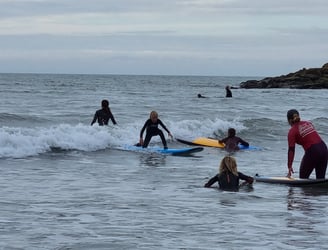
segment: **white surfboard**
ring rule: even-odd
[[[312,179],[314,178],[307,179],[303,179],[295,177],[287,178],[289,177],[275,176],[277,177],[261,176],[257,175],[253,178],[258,182],[268,183],[275,184],[283,184],[297,186],[304,186],[309,185],[307,186],[318,185],[328,185],[328,179]]]

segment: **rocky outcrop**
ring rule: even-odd
[[[243,88],[284,88],[307,89],[328,89],[328,63],[327,63],[321,67],[323,68],[312,68],[306,69],[304,68],[294,73],[289,73],[289,74],[276,77],[268,77],[261,80],[250,80],[240,83],[240,87]]]

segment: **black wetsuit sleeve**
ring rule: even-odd
[[[204,186],[205,187],[210,187],[216,182],[218,182],[219,178],[218,180],[218,175],[216,175],[210,179]]]
[[[96,113],[95,112],[94,117],[91,123],[92,126],[96,121],[98,116],[96,111]]]
[[[240,138],[239,139],[239,143],[243,145],[244,146],[248,147],[249,145],[249,143]]]
[[[111,112],[110,110],[110,118],[113,124],[116,125],[117,123],[112,113]]]
[[[170,132],[160,119],[158,119],[158,122],[169,134]]]
[[[145,123],[140,132],[140,138],[144,137],[143,136],[143,134],[146,128],[150,122],[150,119],[148,119]]]
[[[249,176],[242,174],[244,173],[238,172],[238,175],[239,179],[246,181],[247,181],[251,178],[254,178]]]

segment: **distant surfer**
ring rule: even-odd
[[[239,180],[245,180],[247,183],[252,184],[254,180],[253,178],[242,173],[238,171],[237,167],[237,163],[234,157],[230,156],[226,156],[221,160],[219,168],[219,173],[210,179],[204,186],[205,187],[211,187],[214,183],[218,182],[219,186],[219,188],[225,190],[238,191],[239,185]]]
[[[93,119],[91,123],[91,126],[97,121],[99,125],[99,126],[108,125],[109,120],[110,118],[112,122],[115,126],[117,124],[113,115],[109,107],[109,101],[107,100],[102,100],[101,104],[102,108],[96,111]]]
[[[206,98],[206,97],[200,94],[198,94],[197,97],[200,98]]]
[[[232,97],[232,92],[229,85],[228,84],[225,88],[226,92],[226,97],[230,97],[228,98]]]
[[[165,150],[166,148],[167,150],[167,143],[164,135],[162,131],[158,127],[158,125],[162,125],[160,126],[165,129],[170,137],[173,137],[169,130],[167,128],[163,123],[158,117],[158,113],[155,111],[151,111],[150,116],[150,117],[145,123],[143,127],[140,132],[140,140],[138,146],[142,146],[143,148],[147,147],[152,137],[155,136],[159,135],[163,144]],[[146,133],[145,140],[143,140],[143,134],[146,129]]]
[[[328,159],[328,151],[327,147],[325,143],[321,138],[315,129],[312,123],[308,121],[301,121],[298,110],[292,109],[287,112],[287,120],[291,127],[288,133],[288,173],[287,177],[291,177],[291,176],[294,171],[292,166],[294,158],[295,152],[295,144],[298,144],[302,146],[305,152],[300,165],[299,174],[299,178],[307,179],[315,168],[316,179],[326,178],[325,177]]]
[[[228,136],[223,139],[219,140],[218,139],[219,143],[223,143],[225,144],[225,148],[228,152],[232,152],[238,150],[240,150],[239,149],[238,145],[240,144],[246,147],[249,147],[249,143],[240,138],[241,137],[236,136],[236,130],[233,128],[229,128],[228,131]]]

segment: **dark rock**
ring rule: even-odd
[[[327,63],[321,67],[323,68],[312,68],[306,69],[304,68],[296,72],[287,74],[288,75],[283,75],[276,77],[267,77],[261,80],[250,80],[240,83],[240,88],[247,88],[245,89],[254,88],[284,88],[307,89],[324,89],[328,88],[328,63]]]

